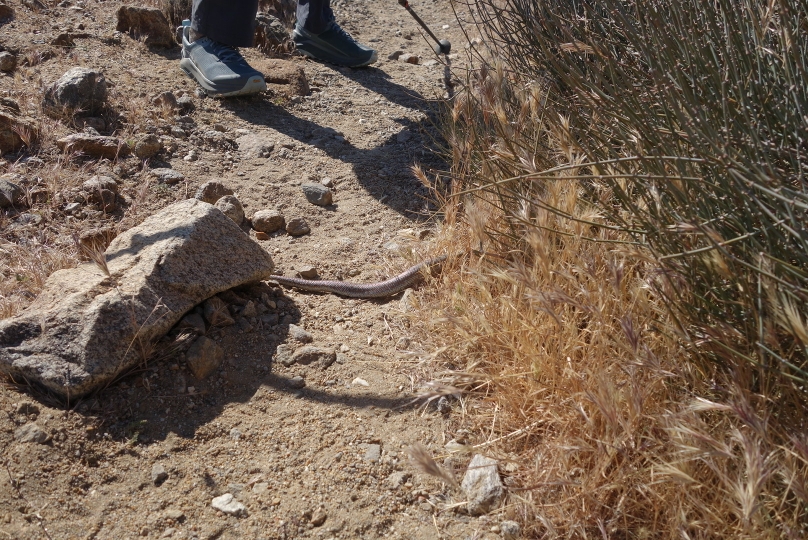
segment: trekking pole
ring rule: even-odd
[[[435,41],[436,45],[434,49],[436,53],[448,55],[451,50],[451,43],[447,40],[439,40],[436,36],[417,14],[413,11],[408,2],[408,0],[398,0],[399,4],[406,9],[415,20],[434,41]]]

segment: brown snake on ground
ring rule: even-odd
[[[330,293],[352,298],[380,298],[395,295],[416,283],[422,279],[422,270],[439,264],[446,260],[447,256],[444,255],[428,260],[411,267],[397,276],[381,282],[367,284],[363,284],[329,280],[312,280],[279,276],[272,276],[270,280],[287,287],[291,287],[306,291]]]

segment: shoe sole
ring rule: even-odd
[[[220,98],[255,94],[263,92],[267,89],[266,83],[263,77],[253,77],[248,80],[242,88],[228,91],[223,91],[219,88],[211,81],[207,79],[204,75],[189,58],[182,58],[180,62],[180,67],[188,76],[196,81],[209,97]]]
[[[308,58],[321,62],[323,62],[342,67],[357,68],[366,67],[376,62],[378,58],[377,52],[375,51],[368,61],[358,64],[352,64],[325,59],[317,56],[311,52],[297,48],[298,53]]]

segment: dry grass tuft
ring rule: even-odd
[[[808,442],[803,399],[789,388],[762,387],[761,372],[746,361],[729,366],[698,360],[669,303],[674,296],[685,302],[693,290],[686,280],[671,271],[627,228],[605,218],[604,208],[631,224],[630,211],[615,203],[615,185],[629,186],[609,164],[591,163],[581,149],[581,133],[558,115],[560,108],[548,98],[548,84],[508,69],[506,53],[477,57],[464,89],[451,104],[444,130],[451,156],[453,184],[444,194],[446,222],[440,244],[455,256],[446,264],[434,297],[422,307],[423,337],[437,352],[442,384],[465,390],[460,414],[454,415],[452,431],[463,444],[448,445],[447,452],[482,452],[500,460],[510,499],[501,512],[524,523],[527,538],[804,538],[808,533]],[[772,298],[783,306],[774,323],[798,337],[806,335],[804,317],[787,299]],[[415,460],[428,473],[440,476],[423,456]],[[567,46],[566,53],[594,54],[584,46]],[[717,255],[713,263],[719,272],[722,261]],[[647,210],[647,199],[635,203]],[[466,432],[478,434],[464,442]]]

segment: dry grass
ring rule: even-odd
[[[445,132],[451,154],[453,184],[446,196],[446,221],[440,244],[455,255],[454,264],[446,264],[434,298],[421,309],[423,340],[432,344],[444,384],[465,388],[461,411],[452,430],[478,434],[446,451],[485,453],[499,459],[510,493],[500,513],[523,521],[527,538],[803,538],[808,534],[808,438],[801,398],[787,392],[770,392],[759,386],[760,374],[744,362],[730,370],[694,359],[666,302],[673,288],[682,299],[688,296],[687,284],[676,279],[631,234],[609,226],[598,212],[597,203],[613,200],[606,167],[590,167],[563,120],[545,121],[556,113],[539,82],[523,79],[496,62],[478,60],[446,123]]]

